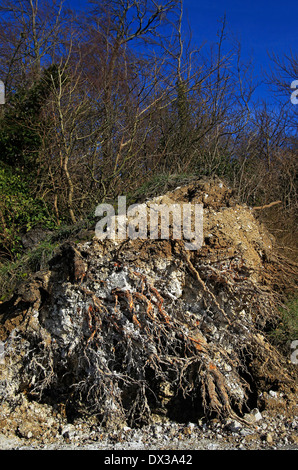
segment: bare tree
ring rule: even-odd
[[[63,5],[63,0],[55,0],[51,2],[47,0],[41,3],[36,0],[11,0],[0,2],[0,14],[1,18],[0,39],[1,56],[0,63],[0,72],[5,84],[8,93],[17,86],[21,84],[30,83],[41,75],[42,67],[50,65],[53,61],[59,46],[59,36],[62,26],[63,16],[65,20],[65,11],[62,9]]]

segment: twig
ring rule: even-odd
[[[261,210],[269,208],[275,205],[280,204],[283,202],[279,200],[280,201],[275,201],[265,205],[261,206],[259,206],[253,207],[253,210]]]

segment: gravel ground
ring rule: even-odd
[[[143,451],[154,450],[165,451],[230,450],[298,450],[298,420],[281,415],[277,415],[274,419],[262,415],[257,409],[251,415],[252,423],[249,427],[237,421],[229,419],[224,422],[217,420],[205,422],[182,424],[171,422],[161,422],[139,429],[134,429],[127,427],[117,431],[108,432],[99,427],[87,425],[84,421],[75,425],[67,424],[60,431],[56,438],[51,440],[32,439],[29,432],[26,438],[22,437],[0,435],[0,449],[5,450],[88,450],[111,451]]]

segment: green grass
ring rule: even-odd
[[[64,225],[53,231],[46,239],[41,241],[29,250],[25,251],[13,260],[4,259],[0,260],[0,301],[8,300],[14,292],[18,284],[23,281],[30,278],[32,274],[44,269],[47,269],[49,260],[51,259],[56,249],[63,241],[70,240],[76,243],[89,239],[88,229],[91,229],[93,221],[93,213],[83,220],[74,225]]]
[[[40,270],[47,268],[47,263],[52,256],[55,249],[58,245],[58,242],[52,242],[49,238],[39,243],[38,245],[27,252],[21,257],[14,261],[5,260],[0,265],[0,301],[8,300],[13,294],[18,284],[27,279],[34,273]]]
[[[198,178],[198,175],[193,174],[181,173],[174,174],[168,173],[159,173],[155,174],[139,187],[134,191],[132,195],[129,195],[134,202],[144,201],[145,199],[149,199],[163,194],[174,189],[178,186],[182,186],[188,184],[189,182]]]
[[[272,343],[280,349],[287,354],[289,352],[290,344],[293,341],[298,340],[298,297],[297,295],[289,298],[289,299],[284,308],[280,309],[281,316],[281,320],[277,327],[268,334],[269,337]]]

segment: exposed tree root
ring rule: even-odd
[[[252,395],[262,387],[278,386],[294,388],[294,381],[286,366],[286,361],[268,342],[262,332],[262,328],[277,318],[277,307],[282,300],[278,291],[272,287],[278,275],[284,279],[289,271],[297,268],[278,259],[269,262],[266,246],[255,249],[260,228],[254,225],[252,243],[244,237],[230,246],[236,232],[231,229],[231,240],[226,240],[226,234],[214,229],[216,219],[210,221],[210,242],[201,251],[191,252],[185,249],[183,241],[165,240],[152,240],[117,243],[95,241],[82,248],[70,244],[61,248],[50,264],[50,271],[43,275],[39,273],[30,286],[20,289],[15,299],[0,307],[4,313],[0,325],[1,339],[5,341],[8,366],[0,378],[0,398],[12,400],[21,393],[26,393],[31,399],[60,403],[79,412],[90,413],[108,425],[138,425],[149,422],[155,413],[167,414],[173,408],[182,408],[189,399],[207,414],[231,417],[244,422],[242,416]],[[222,224],[244,216],[238,211],[226,213],[218,222]],[[250,210],[244,213],[251,227],[254,223]],[[245,251],[238,248],[245,244]],[[211,213],[210,218],[220,216]]]

